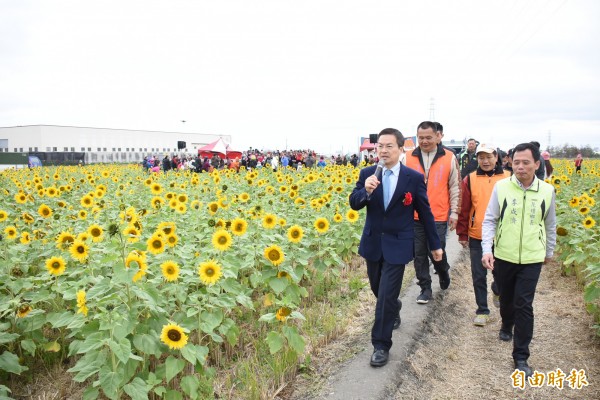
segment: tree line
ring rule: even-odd
[[[577,154],[581,154],[585,158],[591,158],[600,157],[600,154],[597,150],[599,149],[593,149],[590,145],[580,146],[576,146],[568,144],[564,144],[561,146],[549,146],[547,150],[553,158],[575,158]]]

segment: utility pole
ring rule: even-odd
[[[435,121],[435,102],[433,97],[431,97],[430,100],[430,115],[429,120],[431,121]]]
[[[548,151],[551,146],[551,132],[552,131],[548,130],[548,140],[547,149]]]

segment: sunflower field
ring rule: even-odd
[[[11,397],[11,387],[30,381],[32,373],[53,364],[67,365],[71,379],[83,385],[82,398],[212,398],[214,378],[225,357],[234,365],[247,346],[258,346],[250,338],[258,336],[272,358],[255,361],[275,366],[277,357],[296,360],[305,352],[302,306],[316,284],[339,274],[346,262],[356,254],[363,218],[348,207],[348,196],[358,176],[358,168],[336,166],[299,172],[291,170],[217,171],[210,173],[176,172],[148,174],[138,166],[94,165],[67,167],[48,167],[0,173],[0,390],[0,397]]]
[[[575,273],[584,287],[584,298],[589,312],[594,315],[596,323],[594,327],[600,337],[600,230],[596,223],[600,220],[600,207],[596,204],[600,187],[600,160],[593,160],[589,159],[584,161],[581,172],[576,174],[573,160],[553,160],[554,175],[546,180],[556,188],[557,222],[557,250],[563,266],[563,274]]]

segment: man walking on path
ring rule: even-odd
[[[439,143],[436,123],[429,121],[424,121],[418,126],[417,133],[418,147],[407,153],[405,161],[407,166],[423,174],[428,196],[441,246],[444,251],[442,259],[438,261],[434,260],[434,268],[438,275],[441,289],[446,290],[450,284],[449,266],[445,250],[447,229],[454,230],[457,222],[460,190],[456,158],[453,152],[444,148]],[[421,292],[417,299],[418,304],[427,304],[432,297],[431,279],[426,234],[424,225],[417,214],[415,214],[415,256],[414,265]]]
[[[482,224],[486,209],[495,183],[500,180],[510,176],[509,172],[503,171],[502,167],[498,162],[498,155],[495,146],[488,144],[481,144],[477,147],[476,154],[478,165],[477,170],[466,176],[462,182],[462,203],[457,225],[458,242],[465,248],[469,248],[471,264],[471,269],[473,285],[477,307],[475,318],[473,322],[475,326],[486,326],[490,313],[487,300],[487,271],[482,264]],[[498,306],[499,293],[495,280],[492,284],[492,290],[494,294],[494,304]]]
[[[423,175],[400,164],[399,159],[404,141],[403,135],[397,129],[387,128],[379,133],[376,147],[380,163],[376,166],[370,166],[362,169],[355,187],[349,198],[350,207],[355,210],[367,208],[366,220],[359,247],[359,254],[366,260],[368,277],[371,289],[377,299],[375,311],[375,320],[372,328],[371,339],[374,349],[370,362],[371,366],[378,367],[387,364],[392,343],[392,331],[400,325],[400,312],[401,304],[398,298],[401,288],[406,263],[413,259],[414,250],[414,212],[419,215],[434,260],[440,261],[443,254],[428,200]]]
[[[467,148],[462,151],[459,155],[458,159],[461,179],[464,179],[465,176],[477,169],[477,163],[475,151],[478,144],[476,140],[470,137],[467,142]]]
[[[513,177],[496,182],[487,208],[482,226],[482,263],[485,268],[496,271],[496,280],[500,289],[500,311],[502,323],[498,339],[505,341],[513,340],[513,358],[516,369],[523,371],[526,377],[532,376],[532,370],[527,362],[530,355],[529,347],[533,334],[534,321],[533,306],[534,296],[542,265],[548,262],[553,255],[556,239],[555,193],[553,186],[536,177],[535,172],[540,163],[540,151],[533,143],[523,143],[516,146],[513,151]]]

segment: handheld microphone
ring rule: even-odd
[[[382,171],[384,166],[385,165],[384,160],[379,160],[376,169],[374,173],[374,176],[376,176],[378,180],[381,180]]]

